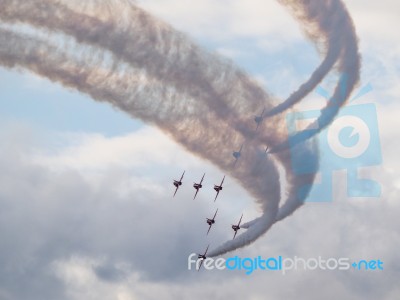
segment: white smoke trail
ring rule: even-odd
[[[320,117],[306,129],[293,135],[287,140],[279,145],[275,145],[271,151],[282,151],[311,138],[316,135],[330,124],[350,95],[360,78],[360,69],[361,61],[358,49],[358,42],[353,22],[344,4],[340,1],[327,1],[327,5],[337,3],[337,15],[336,22],[327,22],[333,29],[333,35],[328,38],[335,40],[337,44],[342,45],[338,65],[338,69],[341,75],[332,97],[328,102],[325,108],[322,109]],[[314,131],[313,128],[319,128]],[[290,2],[292,0],[284,0]]]
[[[299,18],[307,18],[311,16],[318,16],[322,14],[320,10],[324,11],[323,7],[335,7],[336,14],[331,15],[335,18],[331,21],[328,14],[319,21],[325,29],[332,27],[332,29],[323,31],[331,33],[327,38],[333,42],[341,45],[338,69],[342,74],[332,97],[326,107],[322,110],[321,115],[309,128],[292,136],[284,142],[274,147],[271,151],[281,151],[293,147],[298,147],[298,151],[304,151],[303,156],[310,157],[308,152],[302,143],[316,135],[324,128],[329,125],[349,96],[357,83],[359,79],[360,61],[358,50],[357,39],[353,23],[344,4],[340,1],[312,1],[304,7],[308,11],[304,16],[301,12]],[[287,179],[289,183],[297,182],[289,188],[288,198],[285,203],[281,206],[277,215],[277,222],[289,216],[304,203],[304,198],[300,198],[296,196],[300,186],[304,186],[309,179],[305,177],[298,177],[289,172],[289,177],[294,177]],[[294,9],[298,7],[304,1],[280,0]],[[318,128],[318,130],[308,130],[311,128]],[[310,162],[310,158],[304,160]],[[312,26],[307,28],[313,30]],[[309,147],[314,147],[310,143]],[[310,35],[314,35],[311,31]],[[285,159],[284,162],[289,160]],[[297,9],[296,11],[302,11]]]
[[[341,1],[316,1],[305,4],[309,1],[300,1],[278,0],[286,6],[291,9],[292,13],[301,21],[308,25],[303,27],[307,35],[311,38],[315,40],[317,45],[322,44],[324,48],[327,48],[325,57],[317,69],[313,73],[307,81],[305,82],[283,102],[266,112],[264,116],[267,118],[281,113],[292,107],[300,101],[312,91],[327,75],[338,60],[343,46],[343,41],[341,38],[341,31],[336,29],[340,24],[343,14],[343,9]]]
[[[282,118],[265,125],[263,134],[255,136],[250,116],[262,106],[271,107],[268,95],[242,72],[231,64],[202,50],[190,42],[188,38],[152,17],[139,8],[125,1],[88,1],[83,4],[76,2],[41,0],[30,2],[11,0],[1,0],[0,18],[7,22],[22,22],[51,31],[60,31],[91,47],[83,46],[84,51],[78,62],[72,53],[65,53],[43,41],[39,41],[10,31],[1,31],[0,60],[3,65],[11,67],[18,66],[29,69],[41,75],[90,95],[95,99],[109,102],[134,116],[159,127],[190,151],[211,161],[222,169],[229,171],[259,202],[264,214],[243,234],[233,242],[229,242],[210,254],[217,255],[239,248],[257,239],[277,220],[289,215],[304,202],[306,194],[299,198],[296,190],[305,183],[312,184],[313,175],[300,177],[291,173],[289,152],[278,153],[277,157],[285,167],[290,186],[288,199],[278,212],[280,191],[279,186],[279,177],[273,162],[266,159],[260,160],[258,153],[263,144],[284,144]],[[241,167],[232,174],[230,155],[232,149],[246,139],[246,152],[241,159]],[[115,60],[106,67],[101,54],[109,51]],[[304,145],[298,145],[310,157],[317,161],[314,149]],[[318,30],[315,35],[329,40],[334,39],[334,35],[325,36],[328,30]],[[328,47],[327,62],[321,64],[325,72],[333,60]],[[315,75],[313,80],[302,91],[310,89],[321,78]],[[304,9],[315,6],[304,2]],[[127,72],[121,71],[124,64],[128,64]],[[311,16],[306,16],[307,22],[314,23]]]
[[[323,33],[327,34],[326,38],[330,45],[326,59],[314,73],[309,81],[304,84],[281,105],[276,107],[269,112],[267,116],[275,115],[285,110],[303,98],[312,89],[318,84],[327,73],[328,67],[332,67],[336,60],[339,59],[339,70],[342,74],[333,96],[326,107],[321,111],[321,115],[316,122],[308,127],[313,129],[317,125],[318,130],[311,131],[307,129],[292,136],[282,143],[273,147],[272,152],[280,152],[291,147],[295,147],[306,157],[305,162],[313,163],[310,159],[310,152],[305,143],[331,123],[341,107],[349,96],[359,79],[360,60],[356,36],[353,23],[342,1],[301,1],[281,0],[286,4],[295,7],[302,6],[307,12],[304,17],[308,20],[313,16],[317,18]],[[297,176],[291,172],[288,172],[290,186],[287,200],[280,208],[274,222],[278,222],[290,215],[304,203],[309,191],[303,191],[304,195],[299,195],[300,188],[305,186],[312,187],[309,183],[313,181],[315,175],[303,176]],[[261,217],[242,225],[243,228],[248,228],[247,232],[238,238],[241,243],[254,241],[248,237],[266,232],[265,228],[269,228],[273,224],[269,219],[267,224],[259,225],[266,221]],[[215,256],[223,254],[236,247],[235,241],[229,241],[211,252],[209,256]],[[284,165],[291,160],[280,158]],[[334,7],[335,14],[331,15],[330,7]],[[286,171],[291,167],[286,165]],[[310,144],[311,150],[314,145]]]
[[[231,164],[230,149],[241,134],[231,128],[222,120],[218,120],[214,113],[202,108],[202,103],[193,99],[189,99],[175,91],[169,92],[169,87],[155,80],[141,77],[139,71],[135,70],[136,76],[128,75],[134,71],[127,67],[126,71],[116,74],[107,69],[105,64],[98,61],[91,51],[77,59],[73,53],[65,53],[43,41],[22,34],[18,34],[5,30],[0,30],[0,63],[7,67],[20,67],[27,68],[39,75],[46,77],[67,87],[71,87],[88,94],[96,100],[107,101],[136,117],[156,125],[173,138],[184,145],[189,151],[209,160],[217,166],[229,172]],[[273,162],[259,155],[260,149],[259,144],[249,142],[246,147],[247,151],[241,157],[244,167],[235,170],[231,175],[237,179],[256,198],[262,209],[270,214],[277,214],[280,195],[279,174]],[[187,104],[181,109],[177,109],[173,104],[183,102]],[[222,137],[217,133],[223,132]]]
[[[82,4],[76,4],[79,8],[67,1],[37,0],[33,2],[29,2],[18,0],[0,0],[7,9],[0,11],[0,18],[7,22],[22,22],[51,31],[59,31],[74,37],[78,41],[109,50],[117,57],[140,69],[145,69],[147,74],[195,98],[202,97],[204,104],[212,108],[218,116],[243,131],[250,127],[252,120],[246,117],[265,105],[270,106],[268,94],[245,74],[237,69],[232,67],[230,63],[203,50],[193,43],[183,34],[174,30],[166,24],[154,18],[138,7],[132,5],[128,5],[126,1],[85,1],[83,6],[89,6],[87,14],[82,12]],[[246,136],[254,135],[253,130],[247,130]],[[116,17],[123,10],[123,14]]]

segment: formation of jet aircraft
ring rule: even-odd
[[[207,236],[211,229],[216,222],[217,213],[219,212],[217,208],[212,218],[206,218],[206,222],[208,225]],[[193,200],[197,197],[198,193],[203,187],[203,183],[206,174],[204,173],[199,183],[194,182],[193,187],[196,191]],[[183,185],[183,180],[186,171],[184,171],[181,176],[179,180],[173,180],[173,184],[175,187],[174,198],[177,193],[178,189]],[[226,176],[223,176],[221,183],[218,185],[214,183],[214,189],[217,193],[214,199],[214,203],[219,195],[219,193],[223,190],[223,186]],[[200,263],[199,268],[200,269],[206,257],[209,246],[209,244],[204,254],[199,254],[197,259],[202,259]],[[238,231],[240,229],[240,225],[242,220],[243,213],[237,225],[232,225],[232,228],[235,232],[234,237],[235,238]],[[242,151],[243,145],[239,152],[238,159],[240,156],[240,152]]]
[[[236,236],[238,231],[242,228],[240,226],[243,216],[243,214],[242,214],[238,223],[239,224],[236,224],[232,225],[232,229],[234,230],[234,235],[233,239],[235,239]],[[198,254],[198,259],[202,259],[201,260],[198,270],[199,271],[205,259],[207,259],[207,255],[206,257],[209,247],[209,245],[208,245],[204,254]],[[217,209],[212,219],[207,218],[207,223],[209,226],[209,228],[207,234],[207,236],[213,224],[215,224],[215,220],[218,210],[219,209]]]
[[[173,196],[175,197],[176,194],[180,186],[182,186],[183,182],[184,181],[182,181],[185,174],[185,170],[179,180],[173,180],[173,184],[176,188]],[[203,182],[205,175],[205,173],[204,173],[201,179],[200,183],[194,183],[193,186],[195,189],[196,191],[193,200],[195,199],[200,189],[203,188]],[[223,184],[225,179],[225,175],[219,185],[214,184],[214,189],[217,193],[215,198],[214,201],[215,202],[220,192],[223,188]]]
[[[206,218],[206,222],[208,226],[207,236],[208,235],[212,227],[216,222],[216,217],[218,212],[217,208],[214,215],[212,218]],[[257,131],[261,125],[265,117],[264,112],[265,114],[265,107],[260,115],[255,116],[254,119],[257,125],[255,130]],[[193,200],[196,199],[198,193],[201,188],[203,188],[203,181],[206,173],[204,173],[199,183],[194,182],[193,186],[196,191]],[[237,224],[233,224],[231,227],[234,232],[233,240],[235,239],[238,232],[241,228],[241,223],[243,218],[243,214],[242,214]],[[214,202],[218,199],[219,194],[223,189],[223,184],[225,179],[225,175],[219,185],[214,184],[214,190],[216,191],[216,195],[214,201]],[[235,160],[233,166],[235,167],[242,154],[242,149],[243,151],[244,144],[242,144],[239,150],[232,153]],[[204,253],[205,254],[198,254],[198,259],[200,260],[199,271],[205,259],[207,259],[207,253],[210,245],[208,245]],[[184,176],[185,172],[183,173],[180,180],[174,180],[173,184],[176,188],[174,196],[179,188],[182,184],[182,180]],[[271,152],[268,146],[265,150],[265,155],[268,156]]]

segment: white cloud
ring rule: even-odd
[[[160,165],[167,165],[174,161],[174,152],[182,152],[182,148],[178,146],[170,140],[158,130],[146,127],[136,132],[128,135],[108,138],[100,134],[71,133],[66,135],[68,146],[55,151],[55,153],[37,153],[35,160],[38,164],[56,167],[64,167],[80,169],[104,169],[112,166],[116,166],[129,168],[148,165],[150,163],[156,163]]]
[[[226,0],[216,1],[208,0],[195,2],[186,0],[147,0],[145,1],[140,1],[139,5],[153,14],[163,19],[177,28],[201,38],[211,38],[217,40],[222,40],[245,37],[258,37],[270,35],[282,36],[294,38],[303,38],[300,31],[297,23],[282,6],[275,1],[251,0],[250,1],[238,0],[230,1]]]
[[[135,297],[133,290],[129,288],[129,285],[118,283],[112,283],[101,280],[96,274],[94,270],[97,267],[101,265],[101,259],[86,258],[74,256],[67,260],[62,260],[56,261],[52,264],[52,268],[55,275],[68,287],[67,292],[69,299],[73,300],[74,299],[78,300],[83,299],[92,300],[105,299],[128,300],[135,300],[140,298]]]
[[[400,23],[400,19],[398,17],[398,13],[400,10],[400,3],[394,0],[372,1],[368,2],[361,0],[346,1],[346,4],[349,9],[352,16],[358,33],[362,39],[366,38],[375,42],[380,41],[390,41],[393,43],[398,43],[398,32],[394,29],[399,27]]]
[[[14,261],[13,275],[18,282],[25,282],[26,278],[15,271],[21,269],[36,270],[38,281],[45,285],[42,289],[49,289],[50,280],[47,274],[64,288],[53,284],[56,295],[70,299],[153,299],[157,297],[174,300],[177,296],[201,298],[260,299],[265,297],[265,280],[269,282],[268,295],[274,298],[291,298],[295,290],[297,299],[320,299],[322,294],[337,298],[364,299],[369,296],[387,300],[392,300],[397,291],[394,282],[397,267],[395,259],[400,238],[397,232],[399,204],[397,200],[399,191],[393,183],[399,180],[396,172],[400,167],[395,149],[387,146],[397,133],[389,127],[396,115],[385,112],[389,117],[383,120],[383,147],[391,151],[385,153],[385,165],[377,172],[384,187],[383,199],[376,201],[344,200],[340,194],[344,186],[342,182],[336,182],[337,196],[332,204],[308,204],[286,220],[276,225],[267,235],[251,246],[234,253],[243,256],[297,255],[305,257],[318,256],[348,256],[352,258],[378,258],[384,260],[388,270],[381,274],[363,273],[359,274],[296,272],[286,275],[258,272],[248,277],[240,273],[189,273],[185,271],[187,254],[201,250],[209,242],[216,245],[231,236],[230,227],[246,206],[245,217],[254,216],[253,204],[239,201],[242,192],[229,180],[218,205],[221,213],[218,225],[206,240],[204,218],[213,212],[211,185],[221,174],[201,164],[192,164],[190,155],[177,148],[178,161],[164,160],[152,155],[162,149],[172,155],[176,147],[156,130],[144,129],[128,137],[108,138],[97,135],[80,135],[77,143],[54,152],[50,159],[44,160],[38,166],[37,155],[33,156],[30,143],[38,147],[33,134],[30,142],[23,138],[25,131],[19,131],[20,139],[13,140],[14,146],[0,152],[2,171],[0,190],[0,204],[3,208],[1,219],[9,225],[1,229],[0,235],[11,251],[1,253],[0,262],[6,271]],[[158,171],[162,163],[174,174],[181,170],[184,164],[190,165],[186,183],[176,198],[172,199],[171,175],[165,176]],[[203,171],[207,169],[207,187],[196,201],[189,200],[193,194],[190,181]],[[126,159],[139,150],[148,153],[147,171],[133,160],[128,168],[123,159],[116,161],[109,157],[114,153]],[[85,153],[100,146],[110,152],[93,160]],[[0,287],[15,297],[17,291],[3,283]],[[97,168],[96,186],[90,183],[93,174],[86,171]],[[33,300],[43,291],[28,287]],[[140,166],[140,176],[135,177],[128,171]],[[24,144],[24,149],[16,158],[13,150]],[[369,285],[375,288],[366,292],[363,287]],[[132,146],[133,136],[140,145]],[[75,163],[67,164],[71,161],[81,161],[82,167]],[[154,147],[153,139],[157,139],[158,147]],[[42,154],[48,151],[42,144]],[[13,243],[9,236],[16,236]]]
[[[245,54],[237,49],[231,48],[220,47],[218,48],[217,48],[216,52],[221,55],[231,59],[237,58]]]

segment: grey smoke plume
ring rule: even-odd
[[[358,49],[358,42],[353,22],[344,4],[340,1],[327,1],[327,7],[335,7],[335,21],[330,22],[325,19],[321,20],[324,24],[328,24],[328,28],[332,28],[328,37],[334,48],[335,44],[341,47],[333,52],[335,53],[339,50],[340,54],[337,67],[341,75],[332,97],[328,102],[325,108],[322,109],[320,117],[304,131],[298,132],[282,143],[273,147],[272,152],[278,152],[293,146],[311,138],[316,135],[330,124],[350,95],[360,78],[360,71],[361,61]],[[283,2],[296,3],[291,0],[282,0]],[[316,14],[314,9],[311,14]],[[287,100],[296,100],[296,96],[295,98]],[[319,128],[314,131],[313,128]],[[299,91],[303,90],[300,87]],[[305,92],[309,89],[304,89]]]
[[[4,30],[0,30],[0,63],[7,67],[19,67],[28,68],[35,73],[87,94],[100,101],[107,101],[134,116],[157,126],[178,142],[183,144],[189,151],[211,161],[218,167],[227,171],[243,185],[258,202],[262,210],[274,216],[268,219],[272,226],[279,206],[280,192],[279,175],[274,162],[260,155],[262,151],[259,144],[249,141],[246,145],[246,152],[242,155],[240,163],[243,167],[237,168],[232,172],[232,166],[231,151],[236,141],[242,138],[241,134],[231,128],[222,120],[218,120],[217,116],[207,108],[202,107],[202,103],[179,93],[170,87],[144,76],[140,70],[131,69],[128,65],[123,72],[116,73],[107,68],[107,64],[101,64],[101,54],[98,58],[91,50],[85,55],[81,54],[80,59],[74,58],[74,54],[65,53],[41,40]],[[174,104],[185,102],[181,109]],[[216,134],[223,131],[223,135]]]
[[[251,243],[268,230],[275,222],[288,216],[304,203],[307,193],[299,197],[297,192],[300,186],[313,183],[314,175],[299,176],[291,172],[289,151],[278,152],[275,156],[284,167],[289,184],[288,198],[280,209],[280,183],[275,161],[262,155],[264,145],[278,145],[274,150],[287,148],[283,128],[283,119],[275,117],[272,122],[264,122],[262,132],[256,135],[251,117],[261,106],[271,110],[270,96],[243,72],[231,63],[196,46],[183,34],[151,16],[138,7],[127,1],[87,1],[82,4],[77,1],[59,1],[41,0],[29,2],[18,0],[1,0],[0,20],[9,23],[24,23],[33,27],[64,34],[64,47],[57,47],[49,41],[20,33],[15,29],[0,31],[0,62],[3,66],[28,69],[53,81],[88,94],[94,99],[108,102],[133,116],[158,127],[191,152],[211,162],[235,178],[257,200],[262,210],[262,216],[246,224],[249,229],[241,235],[211,252],[212,256],[220,255]],[[342,18],[350,25],[351,21],[341,1],[297,2],[284,1],[287,6],[300,8],[307,13],[299,16],[312,40],[317,42],[324,41],[328,46],[326,57],[307,83],[303,84],[293,97],[299,101],[322,79],[339,58],[340,71],[347,71],[348,65],[358,66],[351,54],[358,51],[355,36],[350,34],[344,39],[339,31],[334,28]],[[313,141],[297,145],[299,152],[315,163],[318,159]],[[232,169],[231,150],[246,141],[246,149],[237,168]],[[321,112],[326,126],[340,108],[337,104],[337,111]],[[321,17],[326,6],[336,13],[332,16],[326,14],[327,20]],[[357,76],[353,74],[348,91],[352,90]],[[355,49],[346,44],[355,44]],[[355,41],[348,41],[353,36]]]
[[[341,38],[341,31],[337,29],[341,24],[343,17],[343,4],[339,1],[314,1],[312,4],[304,5],[304,1],[299,1],[277,0],[289,8],[290,8],[294,16],[308,25],[303,28],[311,39],[315,40],[317,47],[320,43],[323,51],[327,51],[324,59],[319,66],[313,73],[308,80],[304,83],[285,100],[265,113],[266,118],[282,113],[300,101],[314,89],[331,70],[339,58],[343,45],[343,41]]]

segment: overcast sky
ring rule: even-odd
[[[383,163],[366,171],[383,186],[380,199],[349,199],[344,190],[346,171],[333,173],[334,199],[332,203],[308,203],[289,218],[279,223],[263,237],[249,247],[237,251],[232,255],[255,256],[348,257],[352,259],[379,259],[384,261],[385,271],[377,272],[310,272],[298,271],[283,275],[272,272],[256,272],[250,276],[237,272],[191,272],[187,270],[187,257],[190,253],[203,251],[209,243],[216,246],[233,236],[230,227],[244,212],[246,221],[258,216],[258,208],[246,191],[228,178],[216,206],[212,201],[214,194],[211,185],[220,181],[224,174],[209,163],[189,153],[158,130],[131,118],[127,114],[27,72],[0,68],[0,137],[4,142],[0,144],[0,299],[115,299],[122,300],[145,299],[329,299],[398,299],[400,294],[399,229],[400,161],[398,157],[399,140],[400,52],[400,3],[394,0],[372,1],[353,0],[345,2],[354,21],[362,55],[361,87],[371,82],[374,91],[360,99],[358,103],[374,103],[377,107]],[[318,65],[321,58],[311,42],[305,38],[297,22],[276,0],[205,0],[196,2],[183,0],[138,0],[140,6],[187,34],[199,45],[229,58],[261,83],[264,88],[279,99],[283,99],[305,80]],[[314,92],[299,109],[320,107],[325,100]],[[205,187],[194,202],[192,182],[199,180],[206,171]],[[218,206],[218,223],[207,238],[205,218],[212,216]],[[173,199],[172,179],[178,179],[184,169],[186,183]],[[332,89],[332,81],[328,79],[321,85],[328,90]]]

